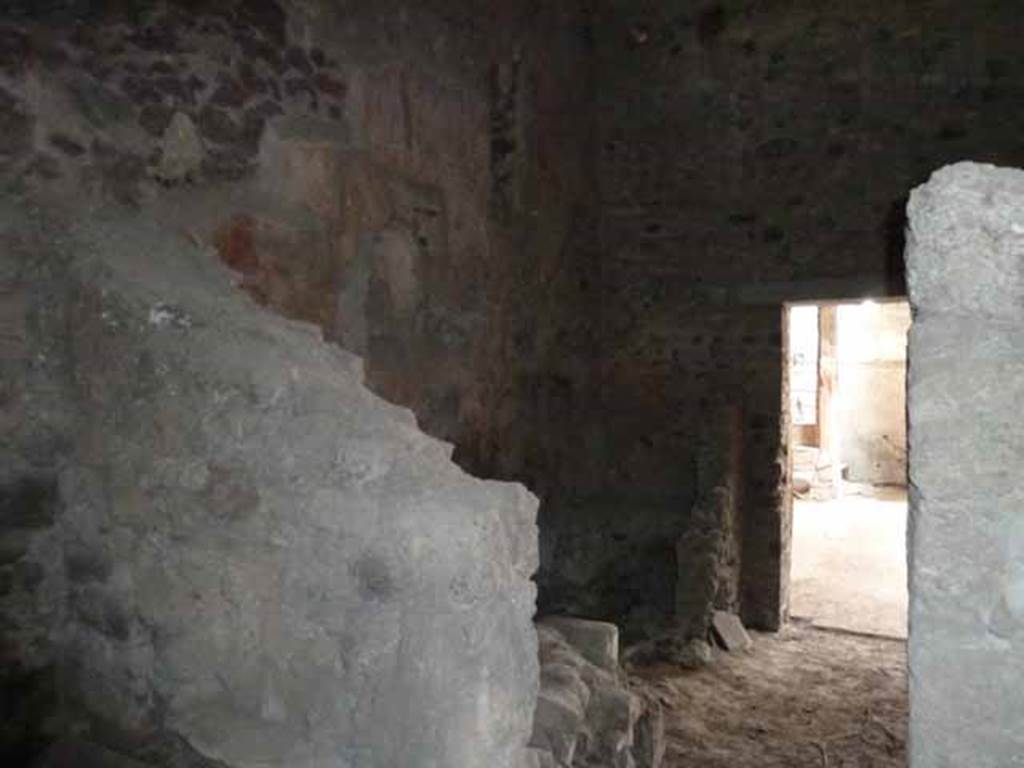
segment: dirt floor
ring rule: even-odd
[[[754,633],[754,648],[747,653],[719,654],[710,666],[693,672],[663,665],[632,670],[634,683],[657,695],[665,708],[667,749],[663,768],[904,768],[907,708],[904,641],[845,634],[793,623],[776,635]]]

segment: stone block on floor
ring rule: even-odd
[[[712,633],[715,640],[724,650],[732,652],[749,650],[752,645],[752,640],[743,625],[739,617],[732,613],[721,611],[715,611],[712,620]]]

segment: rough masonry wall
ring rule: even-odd
[[[474,480],[450,462],[451,446],[422,435],[411,412],[385,403],[362,386],[362,361],[323,341],[317,328],[273,316],[237,291],[211,251],[156,222],[151,212],[109,207],[46,212],[38,208],[4,206],[2,216],[5,401],[0,495],[4,517],[2,684],[4,706],[11,709],[0,742],[5,760],[21,765],[52,741],[82,762],[92,751],[108,756],[95,764],[178,765],[188,756],[194,765],[259,766],[519,766],[530,732],[537,682],[533,571],[536,566],[535,499],[519,486]]]
[[[564,539],[562,549],[611,567],[561,572],[551,578],[600,592],[606,579],[620,586],[589,607],[598,617],[628,622],[625,594],[657,613],[670,609],[676,539],[687,533],[695,494],[695,446],[713,399],[723,398],[741,409],[745,477],[742,483],[743,617],[758,626],[777,626],[785,606],[788,536],[785,429],[780,420],[782,397],[782,301],[899,295],[904,204],[907,191],[943,163],[967,157],[1017,165],[1023,161],[1016,111],[1024,69],[1016,43],[1019,15],[1012,4],[838,2],[763,3],[737,0],[703,3],[671,1],[595,3],[594,22],[599,215],[587,247],[601,271],[599,396],[604,487],[565,512],[570,519],[592,519],[605,536],[580,528],[577,540]]]
[[[589,123],[583,41],[573,3],[430,3],[280,4],[267,0],[210,4],[184,1],[160,3],[13,4],[0,17],[0,184],[15,196],[46,187],[139,204],[170,188],[181,191],[178,217],[195,237],[214,243],[254,298],[288,316],[320,324],[328,337],[365,356],[370,386],[391,400],[413,407],[426,430],[458,444],[458,461],[478,472],[544,483],[566,456],[568,441],[538,439],[533,426],[538,420],[568,418],[561,402],[587,378],[581,360],[588,324],[579,310],[588,289],[571,266],[574,215],[583,187],[583,155]],[[190,202],[186,190],[216,185],[227,192],[212,210]]]
[[[1024,765],[1024,737],[1019,726],[1024,715],[1020,657],[1024,636],[1024,523],[1021,516],[1020,468],[1024,447],[1018,407],[1024,394],[1024,271],[1024,171],[964,163],[942,169],[910,196],[907,269],[911,303],[915,313],[910,342],[909,401],[911,507],[910,539],[910,664],[911,678],[910,765],[915,768],[968,765],[986,768]]]
[[[247,306],[238,339],[216,337],[219,313],[160,296],[146,285],[198,260],[221,259],[238,287],[269,312],[314,324],[327,340],[364,355],[369,388],[414,410],[421,427],[456,444],[455,460],[476,472],[555,488],[562,467],[579,467],[572,431],[582,425],[594,330],[584,310],[597,284],[574,267],[577,211],[586,189],[582,160],[589,128],[586,46],[571,3],[279,3],[268,1],[12,3],[0,15],[0,191],[13,224],[54,210],[53,231],[29,249],[54,292],[38,300],[70,308],[44,328],[14,265],[20,233],[4,242],[3,343],[18,374],[3,380],[4,418],[32,420],[5,425],[2,572],[5,620],[4,747],[33,749],[56,699],[69,701],[70,731],[147,764],[219,758],[230,764],[313,764],[326,752],[356,765],[509,765],[527,736],[535,686],[529,506],[518,491],[468,480],[447,461],[445,447],[419,436],[408,413],[391,410],[357,387],[349,358]],[[387,422],[386,439],[349,431],[348,396]],[[98,216],[111,226],[76,253],[64,224]],[[94,266],[118,257],[117,276],[78,272],[79,256]],[[291,381],[307,364],[319,371],[316,384]],[[202,268],[198,273],[220,292],[225,275]],[[32,344],[55,348],[45,359],[31,360]],[[466,668],[449,668],[448,653],[466,656]],[[242,295],[217,298],[236,308]]]

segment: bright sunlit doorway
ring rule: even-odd
[[[906,522],[907,516],[906,478],[907,454],[905,400],[907,335],[912,317],[906,301],[790,305],[787,315],[791,484],[793,491],[793,531],[790,616],[822,628],[899,638],[907,636]]]

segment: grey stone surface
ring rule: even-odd
[[[752,641],[738,615],[722,611],[715,611],[712,618],[712,634],[721,647],[728,651],[744,651],[751,647]]]
[[[911,223],[908,247],[911,256],[907,263],[908,280],[915,305],[920,312],[969,315],[981,318],[1013,319],[1024,313],[1024,213],[1019,202],[1024,195],[1024,176],[1018,170],[973,163],[962,163],[937,171],[928,183],[914,191],[907,208]],[[927,254],[927,258],[918,258],[916,254]]]
[[[16,411],[5,414],[2,452],[6,508],[15,505],[24,563],[36,565],[39,577],[18,597],[2,596],[4,661],[38,666],[62,659],[57,719],[103,748],[126,753],[103,735],[163,731],[181,736],[199,756],[231,766],[465,768],[521,765],[538,687],[532,573],[536,566],[535,499],[518,485],[475,480],[450,463],[451,446],[421,434],[409,412],[384,402],[363,387],[361,360],[323,342],[318,331],[260,309],[231,285],[229,272],[179,232],[156,225],[148,216],[113,207],[68,215],[5,205],[0,211],[0,263],[5,279],[4,303],[27,336],[27,345],[6,347],[4,386]]]
[[[33,118],[26,113],[25,106],[5,90],[0,87],[0,170],[5,170],[22,157],[31,151],[32,145],[32,138]]]
[[[540,623],[556,630],[589,662],[613,674],[617,674],[619,659],[619,634],[617,626],[608,622],[596,621],[572,617],[551,616],[541,619]]]
[[[158,175],[161,179],[171,182],[184,180],[190,178],[197,178],[201,169],[205,152],[200,135],[191,119],[183,112],[175,112],[162,135]]]
[[[660,702],[655,696],[645,696],[643,702],[643,710],[635,725],[633,754],[637,768],[658,768],[662,765],[666,749],[664,712]]]
[[[523,768],[559,768],[557,763],[551,752],[545,749],[531,748],[526,749]]]
[[[569,639],[547,619],[537,626],[541,666],[541,687],[530,746],[538,752],[535,758],[541,766],[563,768],[658,768],[664,751],[662,714],[658,703],[631,690],[616,669],[611,672],[587,659]],[[572,628],[574,619],[564,623]]]
[[[911,692],[910,763],[913,768],[960,766],[1003,768],[1024,765],[1024,667],[1020,662],[1024,641],[1024,532],[1020,512],[1024,495],[1019,478],[1024,439],[1019,413],[1024,391],[1024,337],[1020,332],[1024,294],[1020,273],[1024,251],[1024,171],[965,163],[939,170],[928,184],[914,191],[909,205],[911,234],[907,255],[910,297],[916,315],[910,338],[909,395],[911,514],[909,543],[911,564],[910,649]]]
[[[50,746],[37,761],[33,762],[33,768],[145,768],[145,764],[123,756],[103,747],[83,741],[68,738]]]

